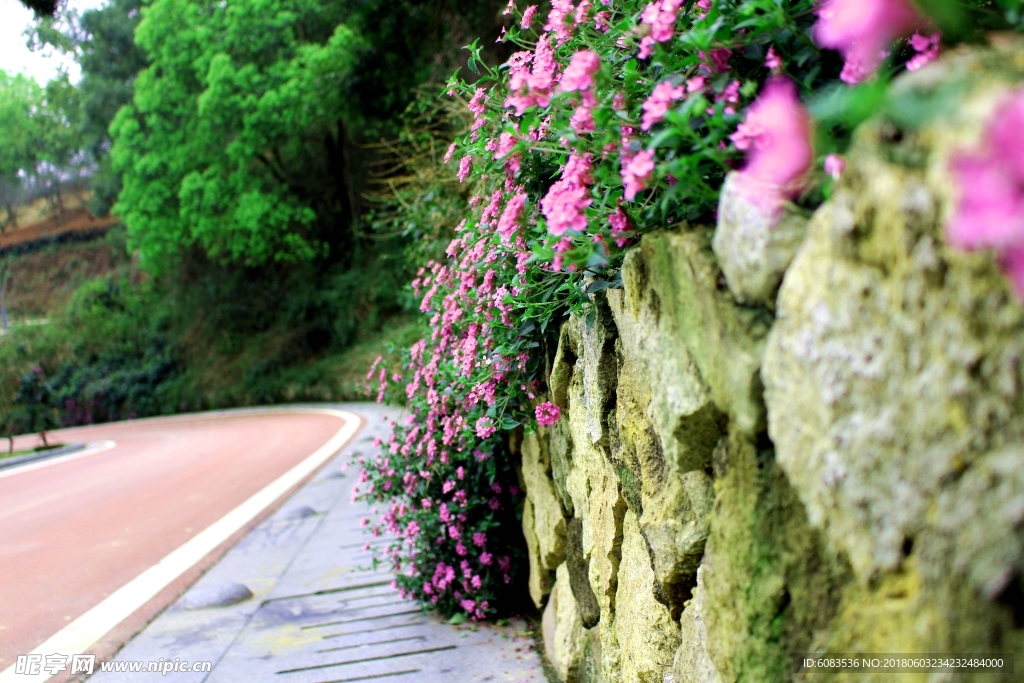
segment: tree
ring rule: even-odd
[[[133,104],[119,112],[112,125],[114,167],[124,173],[124,186],[114,211],[122,216],[147,268],[155,269],[188,245],[198,245],[215,260],[256,266],[275,261],[302,261],[323,254],[329,243],[341,244],[341,231],[331,229],[346,221],[350,211],[345,175],[344,85],[362,46],[355,34],[343,24],[338,5],[314,0],[242,0],[227,5],[196,0],[158,0],[145,11],[135,37],[154,63],[137,77]]]
[[[1,228],[16,224],[15,206],[20,199],[20,193],[25,179],[34,172],[39,150],[39,121],[37,116],[43,102],[43,91],[33,79],[20,74],[13,76],[0,69],[0,194],[7,216]]]
[[[43,88],[43,97],[39,107],[34,113],[36,138],[34,142],[36,161],[33,175],[39,188],[44,191],[51,202],[52,208],[59,214],[64,213],[63,190],[67,183],[80,179],[81,175],[88,170],[89,162],[82,153],[80,130],[81,124],[81,101],[79,92],[70,82],[67,73],[61,73]]]
[[[90,184],[93,190],[90,208],[94,215],[107,215],[121,188],[120,174],[113,170],[109,155],[111,140],[109,133],[110,124],[119,109],[130,102],[134,91],[133,84],[137,75],[147,64],[146,54],[134,41],[134,32],[141,18],[142,0],[111,0],[103,7],[86,11],[81,16],[73,9],[67,8],[50,17],[41,18],[34,27],[30,36],[30,49],[37,50],[52,48],[74,57],[81,68],[82,77],[77,86],[81,102],[81,116],[78,129],[79,143],[94,166]]]
[[[458,14],[493,17],[493,5],[462,0],[333,0],[240,0],[228,4],[204,0],[157,0],[143,9],[135,39],[152,61],[136,80],[133,104],[121,110],[112,125],[114,167],[124,173],[124,186],[114,211],[122,216],[147,269],[166,267],[184,250],[196,246],[217,262],[259,267],[272,262],[303,262],[323,257],[342,262],[354,252],[353,224],[358,218],[361,159],[354,147],[363,137],[380,135],[407,103],[415,87],[433,73],[436,62],[432,59]]]

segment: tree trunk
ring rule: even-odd
[[[49,446],[46,436],[46,435],[45,431],[41,431],[39,432],[41,439],[42,439],[44,448],[48,448]]]
[[[4,266],[0,266],[0,328],[5,334],[7,331],[7,305],[5,296],[7,292],[6,282],[7,278],[7,268],[5,264]]]
[[[8,321],[5,303],[6,285],[8,264],[4,263],[0,265],[0,329],[5,334],[8,330]]]

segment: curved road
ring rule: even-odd
[[[223,413],[133,421],[51,432],[51,442],[116,442],[112,448],[42,466],[23,466],[0,471],[0,671],[14,664],[17,654],[27,654],[121,589],[220,521],[218,530],[239,517],[238,509],[245,504],[251,518],[189,567],[105,636],[96,649],[112,652],[162,609],[267,511],[285,497],[264,487],[274,483],[292,489],[315,469],[311,454],[329,451],[331,456],[355,431],[357,418],[324,411],[283,411]],[[20,447],[32,446],[34,437],[21,437]],[[263,490],[259,509],[249,500]]]

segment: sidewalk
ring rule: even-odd
[[[370,512],[365,504],[349,502],[356,479],[355,469],[340,471],[352,452],[370,452],[372,438],[387,435],[386,419],[397,411],[370,404],[337,405],[361,416],[368,422],[347,447],[267,519],[257,526],[182,596],[120,651],[111,662],[213,662],[210,673],[98,672],[89,678],[90,683],[117,683],[161,680],[176,683],[337,683],[372,680],[377,683],[473,682],[477,681],[547,683],[540,662],[522,622],[506,627],[467,624],[456,628],[421,610],[415,603],[402,600],[390,586],[391,575],[383,569],[372,572],[364,546],[368,538],[358,521]]]

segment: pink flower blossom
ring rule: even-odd
[[[584,211],[593,201],[587,188],[561,179],[553,185],[541,201],[541,210],[547,220],[549,234],[560,236],[568,230],[584,231],[587,226],[587,221]]]
[[[609,223],[611,227],[611,231],[618,247],[623,247],[628,243],[628,239],[625,235],[630,229],[628,218],[620,206],[616,211],[609,216]]]
[[[624,164],[621,173],[625,189],[624,196],[627,201],[632,201],[638,193],[646,187],[646,183],[654,169],[654,155],[652,151],[645,150],[637,153],[628,163]]]
[[[457,146],[455,142],[452,142],[447,150],[443,160],[445,164],[450,162],[456,150]]]
[[[595,124],[593,116],[593,107],[586,102],[582,102],[576,109],[570,118],[570,124],[573,130],[579,134],[595,131]]]
[[[561,78],[560,85],[560,90],[565,92],[590,90],[594,84],[593,74],[600,69],[600,57],[592,51],[579,51],[573,55]]]
[[[541,202],[541,210],[547,221],[549,233],[556,236],[562,235],[568,230],[584,231],[588,225],[584,211],[593,201],[586,186],[594,182],[590,175],[591,159],[589,153],[582,156],[572,153],[562,174],[562,179],[553,184]]]
[[[824,161],[824,169],[826,173],[837,181],[845,169],[846,165],[846,161],[842,156],[835,154],[829,154]]]
[[[732,56],[732,51],[727,48],[716,48],[708,52],[699,52],[699,56],[705,62],[702,66],[702,70],[709,70],[711,74],[723,73],[729,70],[729,62]]]
[[[951,159],[951,170],[960,192],[960,198],[955,212],[946,228],[947,238],[952,245],[965,250],[993,249],[997,251],[1000,266],[1011,282],[1018,296],[1024,301],[1024,88],[998,107],[984,134],[981,146],[969,153],[960,153]]]
[[[468,105],[468,109],[478,118],[486,112],[486,103],[485,105],[486,90],[481,87],[477,87],[475,92]]]
[[[457,176],[460,183],[464,181],[470,172],[472,164],[472,157],[468,155],[462,158]]]
[[[751,194],[776,208],[784,197],[795,197],[800,191],[799,181],[813,161],[813,150],[811,144],[809,115],[798,99],[795,86],[785,77],[775,77],[767,83],[761,94],[751,107],[745,120],[731,137],[737,148],[749,151],[747,162],[740,172],[745,185]]]
[[[516,115],[520,116],[529,108],[535,106],[547,107],[550,102],[551,92],[555,79],[555,74],[557,67],[552,46],[547,36],[541,36],[534,53],[520,52],[513,55],[509,60],[509,89],[511,94],[507,97],[504,104],[506,108],[512,107],[516,108]]]
[[[491,553],[482,552],[479,557],[480,563],[485,566],[491,565],[492,557]]]
[[[478,547],[483,547],[486,543],[486,534],[482,532],[475,532],[472,537],[473,544]]]
[[[685,93],[683,86],[675,85],[668,81],[661,81],[653,90],[651,94],[642,105],[643,115],[641,125],[642,130],[648,130],[655,124],[661,121],[673,102],[683,97]]]
[[[490,418],[486,417],[482,417],[476,422],[475,431],[479,438],[484,439],[489,437],[497,431],[497,429]]]
[[[573,28],[575,21],[572,0],[552,0],[547,22],[544,28],[545,31],[550,31],[555,33],[559,45],[565,42],[571,37]]]
[[[782,61],[775,51],[774,46],[770,46],[765,57],[765,66],[771,71],[779,71],[782,67]]]
[[[533,20],[538,8],[537,5],[529,5],[523,13],[523,15],[520,24],[521,29],[528,30],[531,26]]]
[[[560,407],[550,402],[545,402],[535,407],[535,416],[540,426],[552,426],[560,419]]]
[[[813,27],[814,39],[823,47],[837,50],[843,54],[845,63],[841,78],[844,82],[855,84],[872,74],[884,58],[885,52],[896,39],[907,35],[922,25],[922,18],[909,0],[825,0],[818,10],[819,21]]]
[[[642,37],[638,54],[639,59],[645,59],[651,55],[654,44],[668,42],[673,36],[675,32],[675,25],[678,12],[684,0],[655,0],[643,10],[641,17],[641,28],[648,32]]]
[[[909,40],[909,44],[918,53],[906,63],[906,68],[910,71],[917,71],[938,58],[939,54],[941,34],[937,31],[926,37],[919,32],[915,32]]]
[[[606,11],[600,11],[595,14],[593,18],[593,23],[595,28],[603,33],[607,33],[610,29],[610,12]]]

